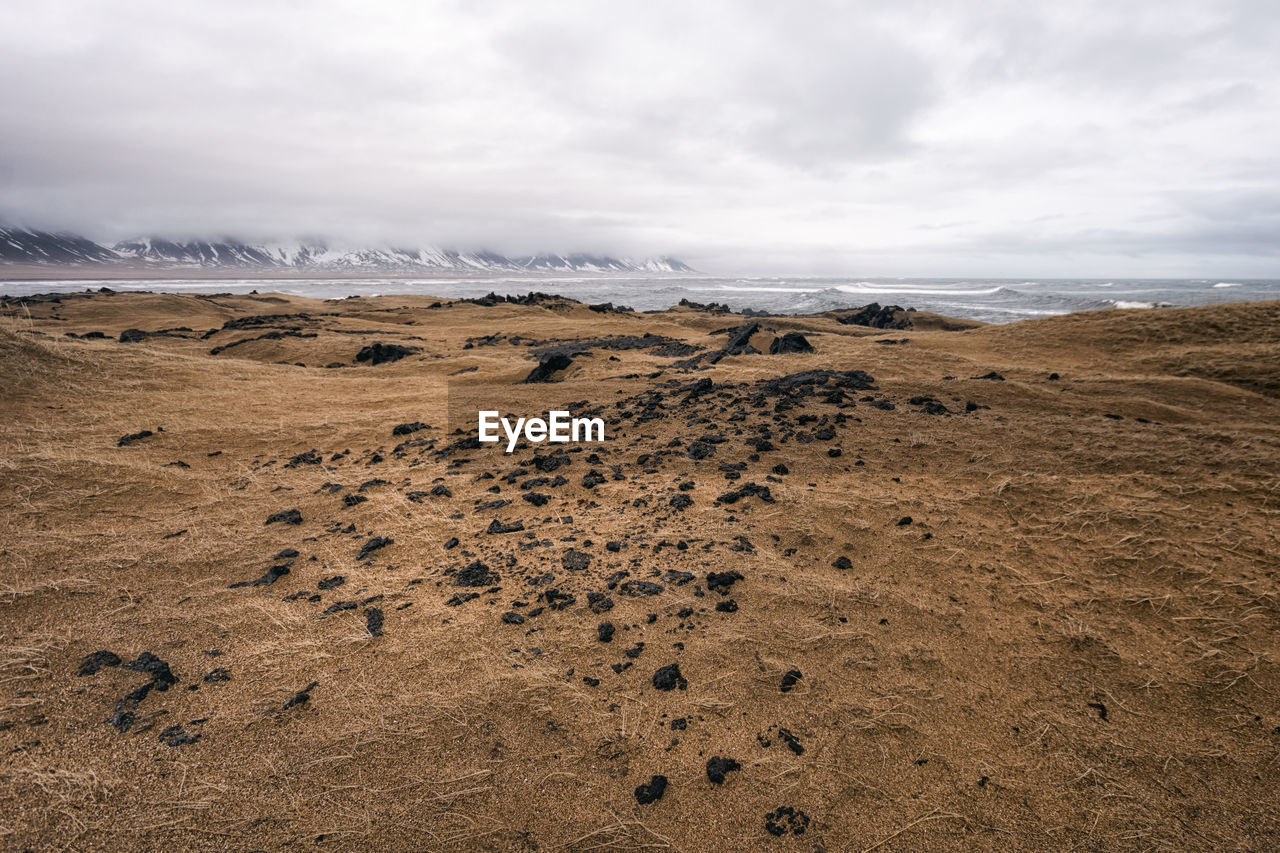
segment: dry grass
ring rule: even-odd
[[[583,356],[559,385],[511,386],[530,369],[527,346],[462,346],[497,331],[543,340],[650,332],[713,345],[726,319],[684,311],[648,316],[602,315],[569,305],[430,308],[426,297],[326,303],[268,295],[209,299],[136,294],[9,306],[0,321],[0,661],[0,839],[14,849],[841,849],[1271,849],[1280,833],[1270,802],[1280,787],[1275,749],[1280,531],[1280,404],[1267,390],[1280,308],[1264,305],[1073,317],[959,332],[913,330],[911,351],[870,345],[863,330],[795,317],[785,327],[818,332],[823,364],[869,370],[897,409],[847,408],[836,459],[822,442],[786,442],[772,412],[734,400],[733,384],[778,375],[780,361],[745,355],[686,376],[645,349]],[[577,457],[545,506],[534,508],[505,476],[530,456],[471,451],[437,459],[391,435],[392,425],[420,420],[437,428],[408,436],[446,444],[447,411],[497,394],[504,409],[586,399],[603,404],[706,376],[728,384],[722,408],[696,424],[668,396],[662,419],[615,425],[597,463]],[[180,682],[143,699],[128,733],[103,722],[146,675],[116,666],[79,678],[79,661],[99,649],[166,659]],[[746,460],[743,431],[764,423],[780,448],[747,465],[741,480],[769,484],[777,502],[717,506],[727,462]],[[260,334],[256,327],[201,336],[233,316],[307,312],[295,322],[318,337],[262,339],[211,357],[211,345]],[[420,346],[419,356],[376,368],[324,369],[375,338]],[[612,594],[613,609],[593,614],[585,598],[617,570],[667,587],[652,599]],[[499,573],[498,591],[452,607],[453,572],[477,558]],[[64,331],[193,328],[195,333],[132,344],[64,338]],[[973,415],[923,416],[904,401],[920,393],[992,406]],[[529,613],[549,584],[576,594],[576,604],[512,625],[499,620],[507,609]],[[810,818],[803,836],[773,837],[764,818],[787,805]],[[288,547],[301,553],[274,586],[227,588],[263,574]],[[681,448],[709,431],[727,435],[713,457],[694,463]],[[663,800],[639,807],[634,788],[660,772],[671,781]],[[745,575],[725,597],[704,589],[703,574],[732,568]],[[653,670],[678,660],[688,689],[655,691]],[[713,754],[742,763],[720,787],[705,777]],[[695,482],[688,511],[667,509],[677,479]],[[616,465],[626,478],[583,489],[581,475]],[[486,535],[491,519],[521,519],[531,534]],[[569,546],[592,554],[589,570],[565,570],[559,558]],[[396,540],[364,563],[355,554],[375,534]],[[159,734],[177,724],[199,740],[170,748]],[[301,525],[264,524],[272,512],[299,508]],[[936,381],[997,370],[1008,382]],[[607,618],[618,628],[612,644],[599,643],[595,626]],[[286,468],[289,458],[315,447],[323,461]],[[384,636],[369,635],[368,608],[384,613]],[[116,439],[145,428],[157,434],[123,449]],[[669,448],[651,473],[634,460]],[[792,668],[804,673],[790,693],[778,686]],[[313,681],[308,702],[284,706]],[[792,473],[766,480],[779,461]]]

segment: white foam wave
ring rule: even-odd
[[[713,287],[686,288],[695,291],[752,292],[808,293],[822,292],[820,288],[773,287],[748,286],[720,285]]]
[[[979,289],[957,289],[903,286],[890,287],[864,282],[860,282],[854,285],[837,285],[834,289],[843,293],[856,294],[899,294],[913,296],[968,296],[993,295],[1004,290],[1001,286]]]
[[[1219,282],[1213,285],[1214,288],[1225,288],[1240,287],[1242,284],[1231,282]]]

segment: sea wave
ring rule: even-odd
[[[833,289],[843,293],[854,294],[898,294],[910,296],[977,296],[992,295],[1003,292],[1008,292],[1008,288],[1001,286],[978,289],[957,289],[949,288],[877,285],[869,282],[859,282],[852,285],[838,285]]]
[[[1213,285],[1214,288],[1228,288],[1239,287],[1242,285],[1240,283],[1228,282],[1219,282]]]
[[[743,292],[747,293],[756,292],[799,293],[813,293],[822,292],[821,288],[774,287],[770,286],[751,286],[717,285],[713,287],[689,287],[687,290],[709,292]]]

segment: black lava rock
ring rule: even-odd
[[[723,595],[728,593],[734,583],[744,579],[742,574],[734,569],[722,572],[708,572],[706,579],[708,589],[718,592]]]
[[[489,534],[502,534],[522,531],[525,529],[522,521],[518,520],[508,523],[500,523],[497,519],[493,519],[485,532]]]
[[[364,560],[368,555],[375,551],[394,543],[394,538],[375,536],[368,540],[361,548],[356,559],[360,561]]]
[[[808,827],[810,820],[804,812],[789,806],[782,806],[765,816],[766,830],[775,837],[780,837],[789,833],[796,836],[802,835]]]
[[[687,689],[687,681],[680,672],[678,663],[674,663],[659,668],[655,673],[652,680],[655,688],[665,691],[669,691],[677,688],[683,690]]]
[[[122,663],[121,658],[108,650],[101,650],[85,656],[82,661],[77,672],[77,676],[88,676],[94,674],[104,667],[117,667]]]
[[[168,663],[149,652],[143,652],[135,660],[121,664],[123,668],[146,673],[152,676],[154,688],[159,691],[164,691],[178,680],[172,673]]]
[[[564,569],[572,571],[581,571],[585,570],[589,567],[591,559],[590,555],[570,548],[562,557],[562,565]]]
[[[303,520],[300,511],[296,508],[271,514],[265,521],[265,525],[279,522],[294,525],[300,524]]]
[[[254,586],[266,586],[274,584],[279,578],[290,573],[290,567],[286,564],[272,566],[260,577],[251,581],[243,581],[232,584],[228,587],[233,589]]]
[[[686,449],[686,453],[691,459],[700,460],[714,455],[715,449],[713,445],[703,441],[692,441]]]
[[[497,576],[490,572],[489,567],[481,561],[477,560],[455,573],[453,582],[455,586],[470,587],[490,586],[498,580]]]
[[[150,437],[155,434],[150,430],[142,430],[142,431],[120,437],[117,442],[117,447],[124,447],[129,445],[144,438]]]
[[[363,347],[356,356],[357,362],[368,362],[372,365],[377,365],[397,361],[407,356],[419,352],[417,347],[408,347],[396,344],[384,344],[380,342],[376,342],[371,345]]]
[[[555,373],[567,368],[572,365],[572,357],[562,353],[553,353],[543,357],[538,364],[522,382],[531,383],[550,382]]]
[[[313,681],[301,690],[297,692],[283,704],[282,709],[285,710],[307,703],[311,698],[310,693],[314,688],[318,686],[318,682]]]
[[[770,354],[809,353],[815,350],[802,333],[792,331],[774,340],[770,346]]]
[[[725,782],[725,773],[740,770],[741,766],[735,759],[716,756],[708,760],[706,764],[706,772],[709,780],[713,783],[719,785]]]
[[[661,799],[667,787],[668,781],[664,775],[652,775],[650,783],[637,786],[635,790],[636,801],[641,805],[646,805]]]

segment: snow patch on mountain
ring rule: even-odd
[[[695,270],[673,257],[634,259],[579,253],[563,255],[546,253],[513,257],[486,250],[462,251],[434,248],[343,246],[316,241],[295,241],[250,243],[233,240],[171,240],[152,236],[118,242],[110,248],[74,234],[59,234],[22,228],[0,226],[0,262],[48,264],[90,264],[131,263],[170,269],[294,270],[315,273],[504,273],[691,273]]]

